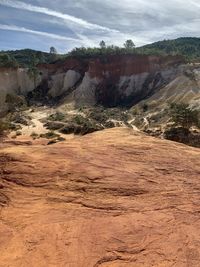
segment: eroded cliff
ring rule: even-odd
[[[154,56],[130,55],[110,56],[84,59],[68,58],[63,61],[52,64],[42,64],[38,66],[39,72],[37,79],[37,88],[34,88],[33,80],[29,76],[26,69],[1,69],[0,74],[1,88],[0,86],[1,98],[1,109],[6,109],[5,99],[7,94],[11,94],[26,95],[33,90],[42,91],[46,94],[42,97],[48,97],[52,99],[64,96],[68,96],[78,105],[91,105],[100,104],[109,107],[121,105],[122,106],[130,106],[152,94],[174,79],[181,70],[181,65],[183,61],[181,57],[174,57],[170,56],[166,57]],[[33,97],[38,94],[32,94]]]

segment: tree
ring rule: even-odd
[[[134,49],[135,47],[135,46],[134,42],[130,39],[128,40],[124,43],[124,45],[125,49],[130,50]]]
[[[34,55],[31,60],[28,70],[28,74],[31,79],[33,79],[34,84],[34,88],[36,88],[36,84],[38,75],[39,75],[39,71],[37,67],[37,65],[39,62],[35,55]]]
[[[3,67],[14,67],[14,68],[18,67],[18,64],[15,58],[5,53],[3,54],[1,54],[0,57],[0,66]]]
[[[105,49],[106,48],[106,44],[105,41],[102,40],[99,44],[101,49]]]
[[[57,52],[56,48],[52,46],[51,48],[50,46],[50,54],[57,54]]]
[[[180,126],[184,128],[189,130],[192,126],[196,126],[199,127],[199,112],[200,111],[191,109],[188,104],[182,103],[178,104],[176,103],[172,103],[170,106],[170,110],[171,120],[176,124],[174,125]]]
[[[55,47],[51,46],[53,47],[50,47],[50,54],[51,54],[50,58],[50,62],[53,62],[57,60],[58,59],[57,50],[56,51]]]

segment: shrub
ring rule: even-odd
[[[86,118],[81,115],[75,115],[77,116],[73,117],[72,121],[77,124],[80,125],[81,125],[88,122],[88,119]]]
[[[34,139],[34,140],[38,138],[38,134],[34,132],[32,132],[30,136]]]
[[[7,94],[6,97],[6,102],[8,106],[9,111],[12,112],[22,108],[23,107],[27,106],[26,105],[26,102],[23,96],[19,96],[14,94]]]
[[[11,68],[9,67],[16,68],[18,67],[18,64],[14,57],[5,53],[4,54],[0,54],[0,67],[6,67]]]
[[[18,136],[22,135],[22,132],[20,131],[16,131],[16,136]]]
[[[180,126],[186,129],[190,129],[192,126],[196,126],[199,127],[199,111],[191,109],[188,104],[182,103],[178,104],[174,103],[170,105],[170,113],[171,119],[174,123],[176,126]]]
[[[57,112],[53,114],[48,117],[47,119],[53,121],[63,121],[65,119],[65,115],[64,114],[60,112]]]
[[[50,131],[44,134],[41,134],[40,137],[42,138],[51,139],[59,137],[60,136],[52,131]]]
[[[21,130],[22,129],[21,125],[20,125],[13,123],[8,123],[9,130],[14,131]]]
[[[104,128],[96,124],[89,121],[79,125],[81,124],[73,123],[74,122],[69,123],[63,127],[60,131],[61,133],[66,134],[76,134],[85,135],[93,132],[98,131],[103,129]]]
[[[51,131],[62,129],[60,128],[64,127],[65,123],[60,122],[56,121],[48,121],[48,122],[44,124],[44,128],[45,127],[49,130],[53,130]]]
[[[3,120],[0,120],[0,136],[3,136],[9,129],[9,123]]]
[[[31,121],[31,117],[23,114],[24,113],[13,113],[15,114],[11,114],[10,119],[11,121],[15,123],[20,124],[27,126],[31,124],[30,121]]]
[[[143,111],[143,112],[147,112],[148,110],[148,104],[144,103],[142,107]]]

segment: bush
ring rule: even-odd
[[[174,127],[167,129],[164,133],[164,137],[169,140],[177,142],[186,143],[188,142],[188,137],[190,133],[191,132],[187,129],[182,127]]]
[[[193,132],[189,131],[190,130],[185,128],[179,127],[173,127],[169,129],[167,129],[164,133],[164,138],[168,139],[169,140],[177,142],[196,147],[200,148],[200,134],[197,130],[196,134],[193,130]]]
[[[50,131],[44,134],[41,134],[40,137],[42,138],[51,139],[59,137],[60,136],[52,131]]]
[[[18,136],[22,135],[22,132],[20,131],[16,131],[16,136]]]
[[[30,136],[35,140],[36,139],[39,137],[37,133],[33,132],[32,132]]]
[[[7,94],[6,97],[6,102],[8,106],[9,111],[11,112],[15,111],[24,107],[26,107],[27,104],[26,101],[23,96],[21,96],[13,94]]]
[[[4,54],[0,54],[0,67],[10,67],[17,68],[18,66],[18,64],[14,57],[5,53]]]
[[[93,132],[98,131],[103,129],[103,127],[99,126],[98,125],[94,123],[94,124],[88,121],[86,124],[86,122],[81,125],[76,123],[68,123],[68,125],[64,126],[60,131],[61,133],[66,134],[76,134],[85,135]]]
[[[147,112],[148,110],[148,104],[144,103],[142,107],[143,111],[143,112]]]
[[[13,123],[8,123],[9,130],[13,131],[17,131],[22,129],[21,125],[20,125]]]
[[[178,104],[174,103],[170,105],[170,113],[171,119],[174,123],[176,126],[180,126],[186,129],[190,129],[193,126],[197,126],[198,128],[200,123],[199,120],[199,111],[191,109],[188,104],[182,103]]]
[[[0,121],[0,136],[3,136],[9,129],[9,123],[5,121],[1,120]]]
[[[24,113],[13,113],[15,114],[11,114],[10,120],[15,123],[20,124],[27,126],[31,124],[31,117],[23,114]]]
[[[45,127],[49,130],[56,131],[54,130],[58,130],[64,127],[65,124],[61,122],[57,121],[53,122],[55,121],[48,121],[48,122],[44,124],[44,128]]]
[[[65,119],[65,115],[64,114],[60,112],[57,112],[53,114],[48,117],[47,119],[53,121],[63,121]]]

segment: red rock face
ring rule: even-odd
[[[184,62],[182,58],[178,56],[171,56],[163,57],[157,56],[135,55],[113,55],[109,56],[103,57],[98,57],[91,59],[77,59],[72,57],[68,58],[63,62],[52,64],[40,64],[39,67],[42,70],[48,70],[50,74],[62,72],[65,72],[69,70],[74,70],[81,73],[88,72],[93,79],[95,77],[100,78],[104,78],[110,75],[114,78],[115,77],[119,78],[121,76],[130,76],[134,74],[138,74],[146,72],[153,72],[157,70],[165,68],[171,65],[180,64],[178,63]]]
[[[101,78],[108,77],[108,75],[110,75],[117,78],[121,76],[129,76],[133,74],[139,74],[145,72],[150,72],[151,70],[154,66],[151,66],[149,59],[149,57],[145,56],[109,56],[105,60],[100,58],[91,60],[89,63],[89,72],[91,76],[92,77],[96,77]]]
[[[97,102],[98,102],[102,105],[108,106],[123,105],[131,105],[135,103],[148,95],[151,91],[160,86],[165,81],[161,74],[157,73],[165,69],[167,69],[183,62],[182,57],[174,57],[170,56],[166,57],[155,56],[137,55],[123,55],[119,56],[109,56],[105,59],[101,58],[94,59],[89,61],[89,67],[88,71],[91,78],[97,78],[101,81],[96,91]],[[136,81],[130,85],[130,80],[123,83],[123,85],[119,86],[120,78],[125,77],[130,77],[134,75],[138,75],[148,73],[148,77],[143,80],[143,85],[139,85]],[[132,92],[127,94],[128,89],[130,92],[130,87],[132,87]]]
[[[174,64],[181,63],[182,60],[181,57],[174,57],[170,56],[166,57],[153,56],[139,55],[125,55],[121,56],[107,56],[106,60],[99,58],[90,60],[89,65],[89,72],[92,77],[96,77],[103,78],[108,76],[108,74],[113,77],[128,76],[139,74],[146,72],[150,72],[149,73],[157,71]]]
[[[161,87],[164,83],[169,82],[161,74],[162,70],[168,69],[177,65],[177,64],[184,63],[182,57],[176,56],[168,56],[164,57],[158,56],[136,55],[112,55],[108,56],[100,56],[95,58],[81,59],[69,57],[65,61],[52,64],[45,64],[38,66],[43,74],[43,79],[51,79],[51,75],[61,73],[65,73],[69,70],[73,70],[79,72],[83,78],[87,71],[89,78],[98,80],[99,81],[96,86],[94,96],[92,102],[106,106],[126,105],[132,105],[152,93],[153,90]],[[88,82],[88,85],[81,89],[82,91],[81,96],[90,94],[91,85]],[[133,78],[133,74],[138,76],[142,73],[141,77],[137,77]],[[82,102],[81,99],[74,99],[78,102]]]
[[[86,63],[82,61],[75,58],[67,58],[64,62],[60,62],[52,64],[41,64],[38,66],[40,70],[44,72],[48,72],[49,75],[54,75],[52,74],[66,72],[69,70],[74,70],[80,73],[84,73],[86,72],[88,67],[88,63]]]

